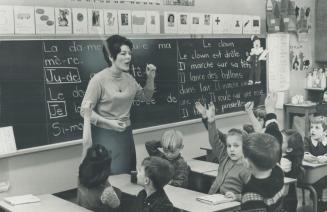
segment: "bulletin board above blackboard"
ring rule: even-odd
[[[0,46],[0,122],[1,126],[13,126],[17,148],[21,149],[80,139],[82,135],[83,121],[79,114],[81,102],[89,79],[97,72],[107,67],[102,54],[102,40],[38,40],[36,41],[1,41]],[[134,129],[138,129],[196,119],[200,117],[194,107],[195,100],[204,103],[212,101],[216,104],[216,114],[225,114],[242,111],[244,103],[248,101],[259,102],[266,93],[266,73],[265,64],[262,65],[261,83],[249,85],[248,80],[251,64],[245,60],[252,47],[251,38],[208,38],[204,39],[133,39],[134,48],[133,53],[133,60],[130,72],[143,87],[145,80],[144,72],[146,64],[151,63],[157,65],[156,91],[151,101],[146,102],[134,101],[131,112],[132,125]],[[266,40],[262,39],[260,43],[264,46]]]

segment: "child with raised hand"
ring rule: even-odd
[[[299,181],[303,179],[304,174],[304,170],[302,166],[302,162],[304,154],[304,149],[303,140],[301,134],[295,130],[291,129],[282,130],[283,139],[282,152],[281,167],[286,177],[294,178]],[[284,209],[288,212],[296,212],[298,202],[296,192],[296,188],[295,184],[291,184],[285,197],[284,202]]]
[[[259,121],[255,116],[253,112],[253,102],[249,102],[245,104],[245,111],[246,111],[253,126],[255,130],[255,132],[261,133],[262,132],[269,134],[273,136],[277,139],[278,143],[281,148],[283,142],[283,138],[279,128],[278,126],[277,117],[275,113],[275,107],[277,99],[277,94],[275,93],[269,93],[266,98],[265,101],[265,110],[266,114],[264,118],[263,122],[259,122]],[[280,151],[281,155],[282,151]],[[280,158],[281,160],[281,156],[280,154]]]
[[[279,159],[280,151],[280,147],[275,137],[264,133],[251,133],[243,142],[243,148],[244,156],[247,162],[251,175],[250,180],[244,185],[242,190],[241,207],[242,211],[264,211],[269,212],[278,211],[282,211],[282,204],[284,189],[284,175],[282,169],[276,165]]]
[[[208,194],[220,193],[232,198],[240,199],[240,195],[243,187],[249,179],[250,173],[244,165],[244,161],[242,148],[243,144],[243,139],[245,139],[247,135],[244,131],[238,129],[234,129],[229,130],[227,134],[224,134],[216,128],[215,119],[215,107],[212,101],[209,105],[209,107],[206,111],[206,115],[202,115],[207,117],[207,124],[208,128],[209,140],[212,150],[217,157],[219,163],[218,172],[217,176],[210,189]],[[196,102],[196,108],[200,113],[204,113],[204,108],[200,102]]]
[[[140,209],[141,212],[173,212],[174,208],[172,204],[166,194],[163,188],[170,181],[173,174],[173,168],[168,161],[162,158],[153,156],[152,157],[148,157],[143,160],[141,167],[138,171],[137,178],[137,183],[143,186],[144,190],[139,193],[138,198],[141,204]]]
[[[321,116],[315,116],[311,118],[310,131],[310,138],[305,138],[304,145],[304,160],[309,162],[316,163],[327,163],[327,141],[326,137],[327,129],[327,124],[325,118]],[[327,199],[324,191],[327,187],[327,177],[323,177],[312,186],[316,189],[318,197],[318,207],[319,211],[323,211],[327,209],[327,201],[323,201]]]
[[[146,150],[150,156],[157,156],[168,160],[170,164],[174,167],[174,173],[172,179],[169,184],[174,186],[187,188],[188,184],[188,178],[190,169],[183,157],[181,156],[181,152],[184,146],[183,143],[183,136],[181,132],[177,130],[172,129],[164,132],[162,136],[161,141],[149,141],[145,143]],[[163,148],[163,152],[158,149]]]
[[[90,210],[97,212],[105,212],[113,211],[120,205],[120,201],[116,193],[113,188],[109,183],[108,178],[110,174],[111,162],[111,156],[107,150],[104,146],[98,144],[92,146],[91,128],[90,119],[92,111],[88,106],[84,112],[83,140],[83,146],[82,161],[79,167],[78,185],[77,194],[77,203],[82,206]]]

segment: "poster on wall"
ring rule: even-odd
[[[289,63],[292,71],[310,71],[313,63],[311,53],[311,46],[310,42],[299,42],[299,41],[295,35],[291,35],[290,38],[290,43],[289,50],[290,48],[289,57]]]
[[[146,33],[146,12],[144,11],[132,11],[132,29],[133,33]]]
[[[90,34],[104,34],[103,16],[103,10],[101,9],[88,9],[88,30]]]
[[[243,16],[243,23],[242,21],[243,27],[243,34],[261,34],[261,24],[260,17],[258,16]]]
[[[56,33],[59,34],[71,34],[72,32],[72,26],[71,9],[69,8],[55,8],[55,12],[56,28]]]
[[[117,11],[115,10],[104,10],[104,20],[105,34],[117,34],[118,32],[118,22]]]
[[[13,6],[1,6],[0,4],[0,34],[4,35],[7,34],[14,34],[14,19],[13,10]]]
[[[87,9],[83,8],[72,8],[72,12],[73,28],[73,33],[76,34],[87,34],[88,32],[88,24]]]
[[[212,34],[212,29],[213,21],[212,17],[214,16],[211,14],[210,14],[204,13],[206,14],[201,14],[200,23],[201,23],[200,26],[199,33],[208,34]]]
[[[311,35],[312,31],[313,22],[312,13],[314,8],[315,2],[316,1],[306,0],[297,0],[295,3],[295,7],[296,27],[299,41],[302,42],[308,41]]]
[[[35,34],[35,22],[34,11],[34,7],[30,6],[14,6],[14,12],[15,30],[15,34]]]
[[[167,33],[177,33],[177,15],[179,14],[172,12],[165,12],[164,15],[164,32]]]
[[[267,0],[266,15],[267,24],[268,32],[287,32],[296,31],[296,14],[295,1],[293,0]]]
[[[131,24],[131,11],[127,10],[119,10],[118,13],[118,21],[119,29],[119,33],[126,34],[133,32],[132,31]]]
[[[177,21],[178,25],[177,23],[178,33],[181,34],[189,34],[190,32],[190,24],[191,20],[190,17],[191,17],[189,13],[180,13],[176,16],[178,17]],[[198,21],[200,20],[196,20],[194,21]]]
[[[147,33],[154,34],[160,34],[160,16],[158,11],[146,11],[146,15],[147,25],[146,30],[147,28]]]
[[[36,34],[55,34],[55,27],[54,12],[54,8],[50,7],[35,7],[35,18],[36,30]]]

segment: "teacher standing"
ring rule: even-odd
[[[147,79],[144,88],[139,85],[129,72],[131,62],[133,43],[128,39],[119,35],[111,35],[105,42],[103,48],[104,57],[109,66],[93,76],[88,85],[81,107],[81,115],[83,116],[85,108],[89,108],[93,110],[91,115],[92,131],[92,140],[93,144],[100,144],[106,147],[112,154],[111,174],[129,173],[136,168],[136,157],[135,148],[130,119],[130,109],[134,99],[146,100],[150,100],[154,92],[154,80],[156,71],[156,67],[151,64],[147,64],[145,72]]]

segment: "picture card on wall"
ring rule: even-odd
[[[101,9],[88,9],[88,29],[90,34],[104,34],[104,27],[103,14],[103,10]]]
[[[230,24],[229,16],[225,14],[213,14],[213,33],[219,34],[228,33]]]
[[[147,33],[154,34],[159,34],[160,32],[160,16],[158,11],[148,11],[146,12],[147,26]]]
[[[243,16],[243,34],[260,34],[261,24],[260,17],[258,16]]]
[[[174,12],[164,12],[164,32],[167,33],[177,33],[177,16],[178,14]]]
[[[88,32],[88,18],[87,9],[83,8],[72,8],[73,32],[75,34],[87,34]]]
[[[151,5],[161,5],[162,4],[161,0],[148,0],[148,4]]]
[[[146,33],[146,12],[144,11],[132,11],[132,29],[133,33]]]
[[[14,34],[14,17],[13,6],[8,6],[0,5],[0,34],[4,35],[5,34]]]
[[[117,34],[118,32],[118,24],[117,11],[115,10],[104,10],[104,20],[105,34]]]
[[[213,14],[204,13],[206,14],[201,14],[200,23],[200,32],[203,34],[212,34],[213,20]]]
[[[191,17],[189,13],[179,13],[177,17],[178,17],[177,24],[178,22],[178,33],[181,34],[186,34],[190,33],[190,27]]]
[[[202,14],[200,13],[191,13],[190,15],[189,13],[190,19],[190,32],[193,34],[200,34],[202,33],[200,29],[201,27],[201,20]]]
[[[119,33],[126,34],[130,33],[132,32],[131,23],[131,11],[127,10],[119,10],[118,13],[119,30]]]
[[[36,34],[55,34],[55,25],[54,12],[54,8],[50,7],[35,7],[35,18],[36,30]]]
[[[135,0],[135,4],[137,4],[144,5],[148,3],[148,0]]]
[[[15,30],[15,34],[35,34],[35,24],[34,11],[34,7],[30,6],[14,6],[14,10]]]
[[[229,29],[229,33],[234,34],[242,34],[243,20],[243,16],[241,15],[230,15],[228,19],[230,20],[229,23],[230,25]]]
[[[69,8],[55,8],[56,29],[56,34],[71,34],[72,32],[72,26],[71,9]]]

